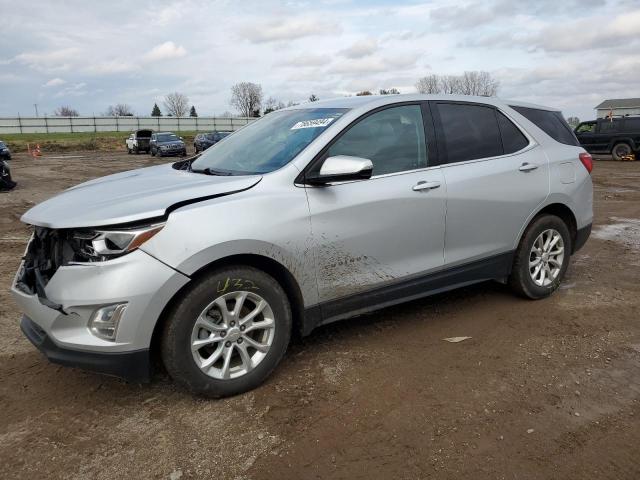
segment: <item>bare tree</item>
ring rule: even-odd
[[[379,92],[380,95],[385,95],[400,94],[400,92],[398,89],[394,88],[389,88],[391,89],[380,89]]]
[[[415,86],[419,93],[426,94],[435,94],[440,93],[440,83],[438,75],[433,74],[419,79],[415,85]]]
[[[285,108],[285,106],[283,102],[278,100],[273,97],[269,97],[264,103],[263,105],[264,109],[264,113],[265,115],[272,112],[280,109]]]
[[[419,79],[415,86],[419,93],[432,94],[440,93],[485,96],[496,96],[499,85],[499,81],[493,78],[490,73],[483,71],[466,71],[461,75],[441,75],[433,74]]]
[[[309,102],[315,102],[319,100],[319,99],[315,94],[311,94],[309,98],[308,99]]]
[[[368,96],[373,95],[370,90],[363,90],[365,91],[361,91],[357,93],[356,92],[356,96]]]
[[[132,116],[134,115],[131,107],[127,104],[118,104],[114,105],[110,105],[105,113],[105,116]]]
[[[580,125],[580,120],[579,118],[574,116],[571,116],[567,118],[567,122],[570,126],[574,128],[578,126],[579,123]]]
[[[76,117],[80,116],[79,115],[78,111],[74,109],[69,106],[60,106],[54,110],[54,116]]]
[[[263,93],[261,85],[249,82],[241,82],[232,86],[231,93],[230,105],[234,107],[241,115],[247,117],[254,116],[256,112],[260,110],[263,98]]]
[[[440,77],[439,81],[440,87],[440,92],[446,94],[457,94],[461,93],[461,77],[453,75],[445,75]]]
[[[459,93],[465,95],[488,96],[495,96],[499,86],[499,82],[491,77],[489,73],[485,71],[465,71],[459,80]]]
[[[186,116],[189,110],[189,100],[187,96],[183,94],[178,92],[174,92],[166,95],[163,102],[168,115],[178,117],[182,117]]]

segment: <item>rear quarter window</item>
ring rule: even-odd
[[[505,115],[498,111],[497,113],[498,123],[502,137],[502,141],[504,150],[504,154],[509,154],[517,152],[525,148],[529,143],[528,139],[525,136]]]
[[[640,132],[640,118],[625,118],[624,121],[624,130],[627,132],[633,133]]]
[[[534,124],[552,138],[557,141],[564,144],[574,146],[581,146],[571,129],[562,116],[561,112],[544,110],[533,108],[517,106],[511,106],[514,110],[522,115]]]

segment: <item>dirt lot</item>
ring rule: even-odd
[[[575,256],[561,290],[551,298],[534,303],[513,297],[502,285],[488,283],[388,309],[376,314],[324,327],[292,345],[284,362],[266,385],[251,393],[217,402],[194,398],[178,390],[162,375],[146,387],[50,364],[19,333],[19,314],[8,290],[29,232],[17,220],[28,207],[73,184],[104,174],[152,164],[151,157],[81,152],[82,158],[42,158],[35,161],[19,155],[11,164],[19,189],[0,196],[0,462],[3,478],[231,478],[250,479],[327,478],[640,479],[640,163],[596,162],[595,172],[595,231],[585,248]],[[453,336],[473,337],[456,345],[441,340]]]

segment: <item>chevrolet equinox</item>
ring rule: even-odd
[[[587,241],[592,225],[592,161],[558,111],[546,107],[485,97],[395,95],[345,98],[305,104],[269,113],[194,158],[112,175],[75,186],[27,211],[21,220],[35,228],[11,290],[24,313],[20,326],[28,339],[52,361],[140,381],[149,380],[153,358],[159,358],[173,380],[194,393],[214,397],[238,394],[260,385],[281,361],[293,334],[308,335],[316,327],[409,300],[491,279],[508,284],[517,294],[532,299],[546,298],[558,288],[573,254]]]

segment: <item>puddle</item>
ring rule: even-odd
[[[597,227],[592,233],[593,237],[603,240],[608,240],[612,241],[636,248],[640,247],[640,219],[631,219],[627,218],[611,217],[611,219],[614,223]]]

